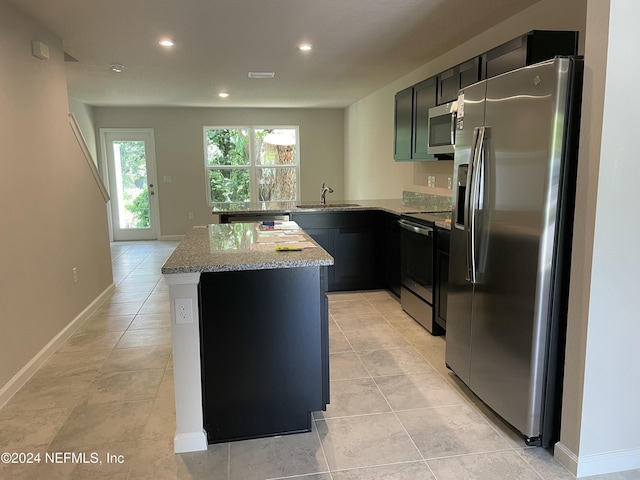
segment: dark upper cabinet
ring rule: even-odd
[[[482,78],[489,78],[524,66],[533,64],[550,59],[558,55],[576,55],[578,51],[578,32],[568,31],[548,31],[534,30],[520,37],[514,39],[489,51],[482,56]]]
[[[458,66],[458,90],[464,88],[477,82],[481,79],[481,57],[474,57]],[[456,94],[457,97],[457,91]]]
[[[459,90],[479,81],[518,68],[552,58],[557,55],[576,55],[578,50],[578,32],[564,31],[549,31],[535,30],[491,50],[483,55],[474,57],[439,74],[401,91],[395,95],[394,160],[402,161],[438,160],[435,156],[427,153],[428,137],[428,112],[431,107],[457,100]]]
[[[434,76],[413,86],[413,116],[412,123],[413,131],[412,154],[412,159],[421,160],[433,160],[436,158],[427,152],[428,144],[428,110],[437,105],[437,77]]]
[[[413,86],[399,92],[395,96],[395,122],[394,155],[394,160],[411,160],[413,136]]]
[[[437,76],[438,80],[438,92],[437,103],[438,105],[457,100],[459,90],[480,80],[481,74],[481,61],[480,57],[475,57],[467,61],[443,72]]]
[[[455,100],[459,91],[458,71],[459,67],[457,66],[440,73],[437,77],[438,79],[438,104],[443,104]]]
[[[433,77],[399,92],[395,95],[395,115],[394,160],[399,161],[422,160],[436,160],[434,156],[427,153],[428,131],[428,109],[436,105],[437,97],[437,78]]]

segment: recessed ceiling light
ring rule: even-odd
[[[173,40],[169,39],[163,39],[158,42],[161,46],[166,47],[171,47],[175,45],[175,43]]]
[[[272,78],[275,76],[275,72],[249,72],[248,75],[249,78],[254,78],[258,79],[263,78]]]
[[[226,98],[230,95],[229,94],[228,92],[222,92],[218,93],[218,96],[222,98]]]
[[[122,73],[125,67],[121,64],[112,64],[110,67],[113,72],[118,73]]]
[[[302,51],[308,51],[312,50],[313,46],[312,44],[305,43],[298,45],[298,47],[297,48]]]

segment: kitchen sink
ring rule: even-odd
[[[304,204],[296,205],[297,208],[307,208],[311,209],[320,208],[331,208],[352,207],[356,207],[361,206],[360,204],[344,203],[330,203],[324,204],[317,203],[319,204]]]

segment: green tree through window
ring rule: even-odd
[[[146,228],[150,226],[150,219],[149,200],[147,184],[145,147],[145,141],[122,141],[117,143],[120,159],[120,165],[122,177],[123,199],[125,203],[125,208],[128,213],[126,220],[126,228]]]
[[[208,194],[210,203],[261,201],[262,202],[285,201],[295,201],[298,197],[298,185],[299,169],[297,139],[297,127],[259,128],[250,127],[232,128],[221,128],[205,127],[205,160],[208,178]]]

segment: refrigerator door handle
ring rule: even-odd
[[[475,159],[479,137],[480,127],[474,128],[468,167],[467,184],[465,189],[464,208],[465,242],[466,270],[465,279],[472,283],[474,281],[472,272],[473,270],[472,248],[473,240],[472,236],[473,232],[472,227],[473,210],[471,206],[473,199],[472,191],[474,185],[473,181],[475,166]]]
[[[482,177],[482,171],[484,164],[484,146],[486,131],[486,127],[477,127],[477,133],[474,131],[475,142],[473,152],[470,186],[468,210],[469,220],[467,231],[468,239],[467,249],[468,267],[468,280],[473,284],[478,283],[477,254],[477,236],[476,213],[480,198],[480,181]]]

